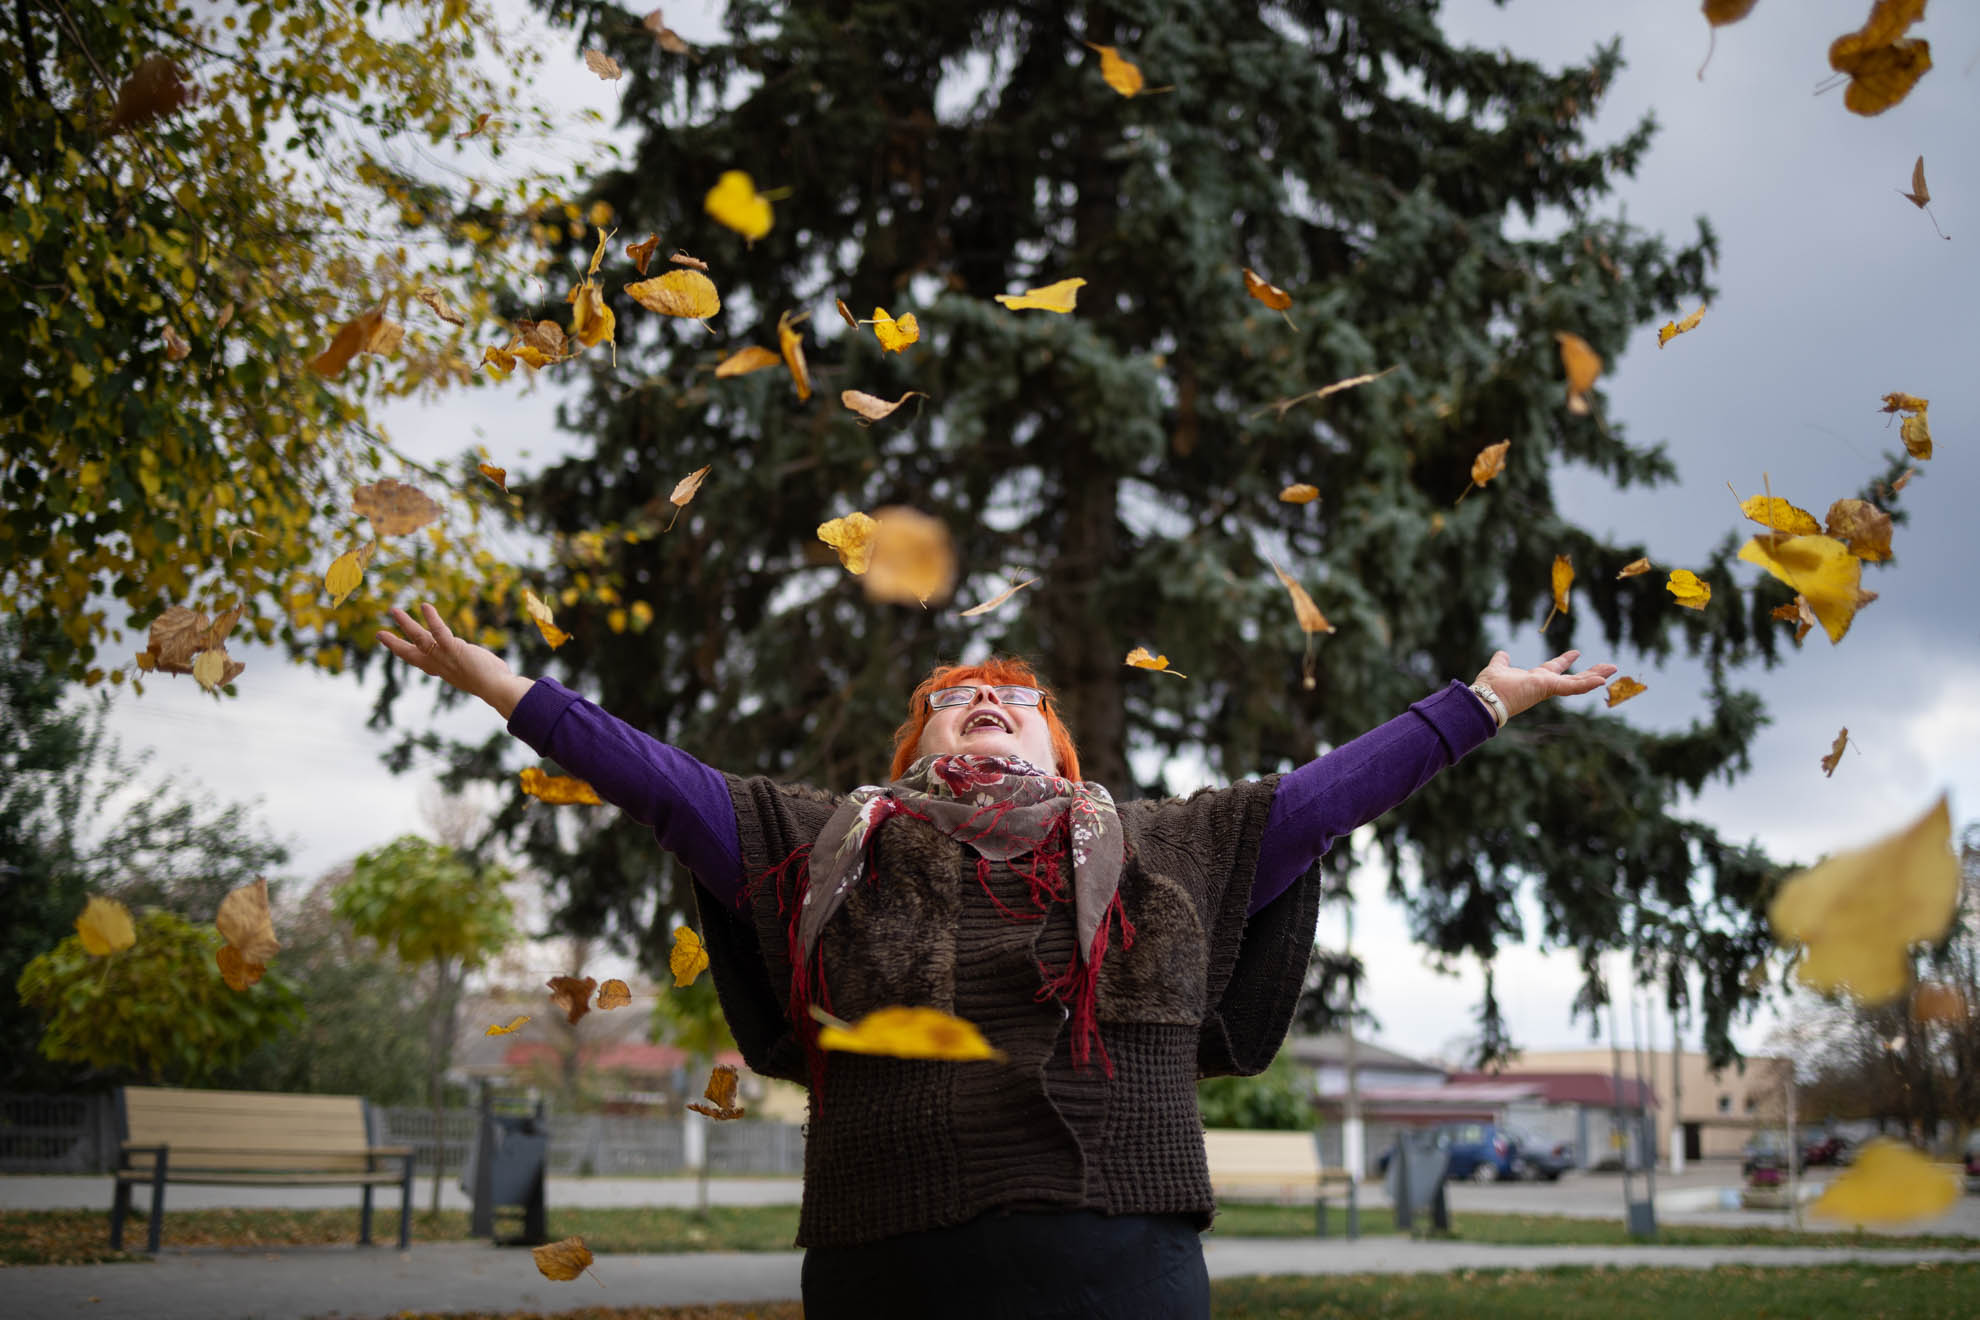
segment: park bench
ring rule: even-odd
[[[1344,1195],[1349,1177],[1345,1169],[1323,1167],[1314,1134],[1308,1131],[1269,1131],[1205,1129],[1204,1140],[1213,1191],[1219,1202],[1236,1201],[1315,1205],[1317,1233],[1325,1234],[1326,1203],[1330,1194]]]
[[[354,1186],[362,1188],[360,1244],[370,1244],[373,1188],[398,1183],[401,1193],[400,1248],[409,1247],[413,1186],[413,1148],[374,1145],[378,1123],[364,1097],[197,1090],[157,1087],[120,1087],[117,1105],[120,1147],[110,1228],[112,1249],[120,1249],[134,1185],[147,1184],[151,1187],[147,1251],[159,1251],[166,1183],[255,1187]]]

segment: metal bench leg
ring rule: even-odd
[[[410,1248],[410,1231],[413,1209],[413,1191],[414,1157],[409,1154],[404,1157],[404,1170],[402,1184],[402,1198],[399,1246],[402,1251]]]
[[[122,1250],[125,1225],[131,1203],[131,1184],[120,1176],[116,1182],[110,1224],[110,1245],[113,1250]]]
[[[158,1253],[161,1247],[163,1200],[169,1151],[161,1148],[156,1155],[153,1170],[151,1208],[147,1227],[148,1251],[153,1254]]]
[[[362,1192],[359,1245],[372,1245],[371,1231],[373,1202],[373,1186],[368,1183],[363,1186]]]

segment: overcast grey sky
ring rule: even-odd
[[[1975,374],[1980,371],[1980,188],[1973,135],[1980,118],[1980,6],[1941,1],[1918,28],[1939,63],[1900,106],[1869,120],[1846,112],[1837,89],[1817,96],[1831,39],[1862,24],[1871,0],[1763,0],[1745,22],[1723,30],[1701,83],[1708,32],[1696,5],[1675,0],[1457,0],[1444,10],[1453,37],[1560,65],[1619,35],[1628,65],[1610,91],[1596,137],[1618,137],[1650,110],[1663,126],[1637,179],[1624,182],[1611,205],[1637,224],[1683,240],[1703,214],[1720,234],[1719,294],[1698,329],[1659,350],[1647,325],[1603,378],[1607,417],[1637,441],[1665,441],[1683,477],[1679,486],[1624,495],[1573,469],[1560,473],[1559,496],[1588,526],[1647,542],[1660,566],[1693,563],[1739,520],[1726,482],[1751,495],[1762,483],[1820,516],[1831,500],[1852,494],[1899,442],[1878,400],[1894,389],[1929,397],[1937,454],[1904,494],[1913,521],[1895,537],[1895,563],[1864,578],[1881,595],[1836,648],[1816,633],[1778,669],[1740,677],[1764,693],[1774,722],[1754,745],[1752,774],[1708,789],[1691,809],[1735,838],[1755,838],[1777,855],[1805,859],[1894,830],[1950,790],[1956,822],[1980,820],[1980,599],[1968,577],[1980,559],[1980,518],[1975,517]],[[113,723],[130,747],[155,747],[159,764],[229,799],[261,797],[265,819],[298,847],[294,873],[308,877],[419,825],[419,777],[391,778],[376,761],[385,740],[363,728],[372,692],[253,653],[237,699],[216,706],[189,684],[154,683],[142,700],[121,693]],[[1480,983],[1475,966],[1452,978],[1428,970],[1376,874],[1358,880],[1357,945],[1371,963],[1369,1002],[1391,1047],[1428,1054],[1465,1029]],[[450,455],[478,439],[521,480],[570,442],[554,435],[552,390],[474,393],[429,410],[397,409],[387,418],[395,440],[420,455]],[[1582,1039],[1566,1018],[1577,975],[1570,958],[1525,948],[1503,953],[1497,987],[1518,1041],[1535,1049]],[[1646,727],[1680,727],[1702,711],[1700,672],[1684,662],[1659,672],[1629,655],[1601,656],[1651,685],[1616,714]],[[543,96],[616,115],[614,89],[585,72],[574,54],[548,60]],[[1948,242],[1898,194],[1922,153]],[[692,41],[715,35],[719,5],[667,4],[668,22]],[[1818,763],[1843,724],[1855,743],[1831,780]],[[493,715],[468,712],[446,721],[454,731],[477,736],[496,727]],[[1543,659],[1530,626],[1502,642],[1518,658]],[[1322,938],[1339,939],[1341,915],[1323,915]],[[1761,1046],[1765,1022],[1740,1034],[1748,1049]]]

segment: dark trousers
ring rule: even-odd
[[[910,1234],[856,1247],[810,1248],[803,1261],[802,1284],[806,1320],[889,1320],[893,1317],[936,1317],[953,1320],[1203,1320],[1210,1315],[1209,1286],[1198,1230],[1191,1218],[1179,1215],[1108,1216],[1093,1212],[988,1214],[957,1227]]]

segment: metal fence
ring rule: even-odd
[[[114,1099],[107,1095],[55,1095],[0,1093],[0,1173],[105,1173],[113,1164],[116,1145]]]

